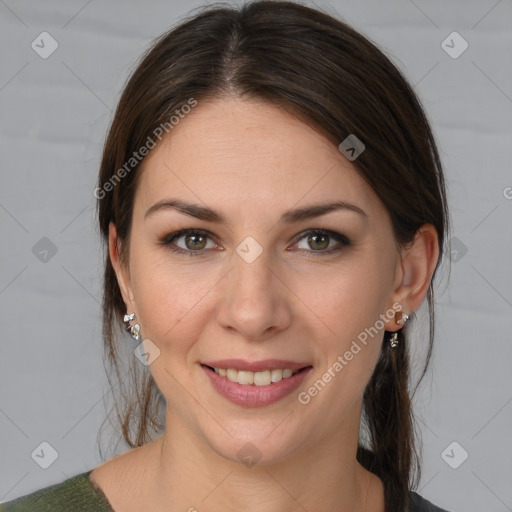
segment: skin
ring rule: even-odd
[[[135,198],[128,262],[124,265],[118,254],[121,246],[113,223],[110,228],[110,254],[128,312],[135,312],[144,339],[150,339],[161,352],[149,368],[167,403],[165,433],[153,442],[105,462],[93,471],[90,480],[103,490],[116,511],[148,510],[157,511],[299,511],[384,511],[384,497],[381,479],[362,468],[355,459],[361,415],[362,395],[377,362],[384,332],[400,329],[394,318],[387,319],[384,328],[306,405],[300,403],[295,392],[271,405],[253,408],[232,404],[214,390],[199,363],[233,356],[251,361],[277,357],[311,364],[314,368],[298,391],[307,390],[351,345],[352,341],[397,302],[407,314],[418,309],[426,294],[437,261],[438,241],[434,226],[423,225],[411,246],[399,250],[394,242],[389,214],[378,197],[339,150],[320,133],[278,107],[264,102],[226,97],[199,103],[146,158]],[[333,200],[344,201],[362,208],[367,216],[345,209],[289,224],[278,221],[284,211]],[[171,209],[162,209],[145,218],[147,208],[168,197],[209,207],[225,217],[228,224],[200,220]],[[167,235],[185,228],[207,230],[211,238],[199,239],[202,256],[177,254],[158,242]],[[254,262],[248,263],[235,252],[238,245],[250,235],[264,250]],[[348,246],[331,239],[296,237],[304,231],[317,228],[342,233],[351,240]],[[236,455],[250,441],[262,455],[256,466],[246,467]],[[181,238],[174,243],[192,253],[196,239]],[[334,254],[321,254],[327,247],[341,247]]]

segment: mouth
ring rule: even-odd
[[[268,360],[256,362],[249,362],[238,359],[211,361],[200,364],[204,373],[214,390],[232,403],[246,407],[264,407],[283,399],[294,393],[302,384],[314,367],[310,364],[279,360]]]
[[[234,383],[249,386],[268,386],[290,378],[313,367],[310,364],[297,369],[287,368],[279,368],[275,367],[257,371],[244,370],[230,367],[213,366],[202,364],[206,369]]]

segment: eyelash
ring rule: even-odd
[[[310,229],[297,235],[295,244],[310,235],[325,235],[342,244],[327,250],[320,250],[316,251],[310,250],[306,250],[307,253],[313,253],[307,257],[315,257],[323,255],[330,255],[341,251],[343,247],[351,245],[350,239],[344,235],[333,231],[321,229]],[[212,239],[209,233],[205,231],[196,229],[184,229],[177,232],[169,234],[158,242],[172,252],[189,256],[204,256],[206,249],[194,251],[183,249],[172,245],[175,240],[187,235],[194,235],[203,236]]]

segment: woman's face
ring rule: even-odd
[[[262,462],[275,461],[309,449],[328,439],[338,442],[359,429],[361,397],[379,356],[384,329],[396,330],[394,315],[403,274],[388,213],[380,200],[341,152],[323,136],[283,110],[268,103],[233,99],[219,99],[198,104],[146,158],[135,198],[129,250],[129,268],[118,273],[128,311],[135,313],[150,354],[157,355],[149,368],[167,401],[167,420],[179,425],[224,457],[237,461],[240,449],[255,450]],[[261,363],[260,374],[228,372],[233,380],[256,379],[260,385],[235,383],[203,366],[214,361],[221,368],[243,369],[243,363]],[[269,384],[264,379],[281,377],[276,369],[310,367],[291,378]],[[331,210],[311,209],[331,203],[342,205]],[[188,229],[202,232],[183,234],[171,240],[173,233]],[[181,210],[163,203],[172,201],[184,206]],[[243,360],[222,363],[226,359]]]

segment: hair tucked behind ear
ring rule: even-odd
[[[352,133],[365,144],[365,151],[351,163],[373,189],[389,213],[397,247],[411,243],[422,224],[432,224],[438,233],[440,263],[449,222],[443,173],[434,137],[421,105],[410,85],[385,54],[366,38],[343,22],[317,10],[287,1],[254,1],[241,6],[211,5],[159,38],[145,55],[129,80],[119,102],[104,148],[97,190],[99,226],[107,246],[110,221],[115,224],[123,247],[128,245],[138,174],[138,164],[120,180],[116,174],[161,126],[192,97],[198,103],[223,96],[267,101],[284,109],[318,130],[336,147]],[[386,512],[405,512],[416,459],[413,422],[409,395],[407,341],[402,331],[398,348],[391,351],[385,346],[364,395],[363,418],[369,437],[368,445],[359,447],[358,457],[362,464],[383,479],[386,495]],[[148,372],[142,386],[136,379],[131,386],[136,400],[130,401],[128,392],[121,395],[127,406],[116,403],[126,442],[133,447],[142,445],[158,427],[158,391]],[[124,303],[107,253],[105,257],[104,302],[104,334],[106,354],[122,382],[120,351],[113,326],[122,326]],[[428,345],[427,366],[433,341],[433,288],[431,283],[428,293],[430,316],[430,334],[422,342]]]

